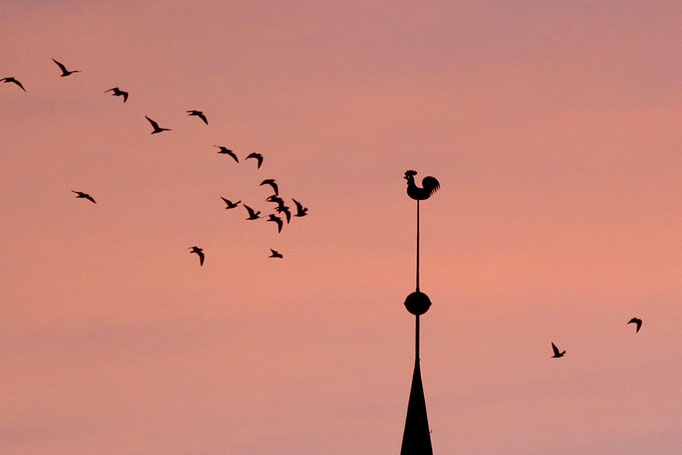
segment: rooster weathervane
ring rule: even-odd
[[[420,315],[426,313],[431,306],[431,302],[428,296],[420,290],[419,280],[420,262],[420,201],[428,199],[440,188],[440,184],[436,178],[429,176],[422,179],[422,187],[418,187],[415,182],[416,170],[407,170],[404,177],[407,181],[407,193],[409,197],[417,201],[416,284],[416,291],[408,295],[404,303],[407,310],[415,316],[415,363],[401,450],[401,455],[433,455],[425,401],[419,363],[420,359]]]

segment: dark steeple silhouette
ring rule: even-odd
[[[416,261],[416,291],[408,295],[404,303],[407,310],[415,316],[415,357],[414,368],[400,455],[429,455],[433,454],[420,366],[420,316],[426,313],[431,306],[431,302],[428,296],[420,291],[419,278],[420,236],[420,201],[429,198],[439,187],[438,181],[432,177],[428,177],[423,180],[425,188],[419,188],[414,185],[414,176],[417,171],[407,171],[404,176],[408,181],[408,195],[413,199],[417,200]]]

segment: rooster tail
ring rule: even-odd
[[[430,197],[434,193],[440,188],[440,184],[437,179],[431,176],[428,176],[422,179],[422,185],[424,189],[428,194]]]

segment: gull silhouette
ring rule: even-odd
[[[227,199],[221,196],[221,199],[225,202],[227,206],[224,208],[229,209],[236,208],[241,202],[241,200],[234,203]]]
[[[423,200],[427,199],[441,187],[438,180],[431,176],[425,177],[422,181],[423,188],[416,187],[414,176],[418,173],[413,170],[407,170],[404,177],[407,181],[407,193],[410,198],[417,200]]]
[[[149,134],[154,134],[163,132],[164,131],[171,131],[170,129],[164,128],[159,127],[158,123],[146,116],[144,117],[147,119],[154,129],[155,130],[151,133]]]
[[[260,184],[260,186],[266,185],[270,185],[272,188],[275,194],[275,196],[278,196],[278,185],[276,184],[274,179],[264,179]]]
[[[258,164],[257,163],[257,167],[259,170],[261,166],[263,161],[263,157],[261,154],[257,153],[251,153],[245,158],[247,159],[254,158],[257,160]]]
[[[63,73],[59,76],[61,77],[65,77],[70,75],[74,73],[81,72],[80,70],[71,70],[73,71],[67,70],[67,69],[63,64],[54,59],[52,59],[54,63],[56,63],[59,67]]]
[[[249,215],[250,216],[246,219],[249,220],[255,220],[259,218],[261,213],[260,211],[255,211],[251,208],[248,206],[244,204],[242,204],[243,206],[247,211]]]
[[[552,343],[552,347],[554,355],[553,354],[552,358],[559,358],[564,356],[566,352],[565,350],[561,352],[559,352],[559,350],[553,342]]]
[[[93,197],[92,197],[88,194],[83,192],[72,190],[71,191],[76,194],[77,194],[76,198],[83,198],[88,200],[96,204],[96,202]]]
[[[219,148],[218,154],[224,154],[228,155],[234,159],[238,164],[239,162],[238,158],[236,155],[232,150],[228,149],[224,146],[222,146],[214,145],[214,146]]]
[[[283,220],[279,217],[273,214],[269,214],[269,216],[267,220],[265,221],[269,221],[276,222],[278,227],[278,233],[280,233],[282,229],[283,225]]]
[[[298,217],[302,217],[307,215],[308,208],[304,207],[301,203],[296,200],[292,198],[292,199],[296,206],[297,212],[294,216]]]
[[[271,252],[271,256],[270,254],[269,258],[283,258],[283,255],[277,251],[271,248],[270,250]]]
[[[190,254],[195,253],[199,256],[200,264],[200,266],[202,266],[204,262],[204,257],[203,249],[196,246],[192,246],[194,247],[190,247],[187,249],[191,249]]]
[[[194,110],[189,110],[185,112],[187,112],[189,116],[196,116],[200,118],[207,126],[208,124],[208,123],[207,119],[203,113],[202,111]]]
[[[636,333],[638,333],[640,329],[642,324],[642,320],[636,317],[634,317],[626,324],[635,323],[636,325]]]
[[[25,92],[27,92],[26,91],[22,84],[17,80],[13,77],[7,77],[0,79],[0,81],[1,81],[5,83],[13,83],[17,85]]]
[[[120,90],[118,87],[115,87],[105,91],[104,93],[111,92],[109,91],[113,92],[111,96],[123,96],[123,100],[124,104],[127,101],[128,97],[128,92]]]

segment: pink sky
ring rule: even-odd
[[[413,320],[402,304],[414,285],[414,203],[405,194],[404,170],[438,177],[443,188],[422,207],[422,288],[434,303],[422,324],[422,371],[435,454],[682,454],[682,310],[682,135],[682,75],[681,6],[675,2],[594,1],[446,2],[283,2],[277,5],[214,1],[119,1],[101,5],[82,1],[5,2],[0,8],[0,77],[15,76],[27,89],[0,83],[0,206],[3,253],[0,257],[0,452],[5,455],[395,454],[399,453],[413,363]],[[278,235],[270,223],[245,221],[245,210],[224,211],[220,195],[266,210],[264,178],[276,178],[282,194],[304,202],[311,216],[295,220]],[[253,151],[265,155],[262,169],[218,155],[212,144],[228,145],[242,158]],[[61,79],[51,57],[83,72]],[[145,115],[174,130],[153,137]],[[128,104],[103,92],[116,85],[130,92]],[[186,247],[203,246],[207,261],[202,268]],[[203,109],[211,125],[185,115],[188,109]],[[99,204],[75,199],[71,189],[91,193]],[[562,360],[551,359],[551,340],[568,353]],[[625,323],[635,315],[645,320],[640,334]],[[285,253],[282,261],[267,259],[271,246]]]

